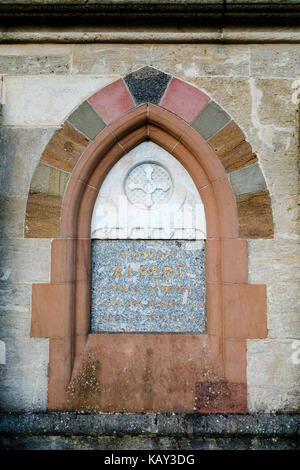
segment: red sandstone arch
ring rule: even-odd
[[[224,167],[206,141],[186,123],[173,114],[156,106],[144,104],[131,110],[110,124],[90,143],[73,170],[63,199],[59,237],[52,241],[51,260],[51,283],[33,285],[32,322],[31,336],[50,337],[50,363],[48,409],[103,411],[158,411],[247,412],[246,381],[246,338],[266,338],[266,291],[264,285],[248,285],[247,241],[239,239],[237,207]],[[101,184],[111,167],[127,152],[148,138],[164,148],[180,161],[192,177],[204,203],[207,223],[206,264],[207,296],[207,333],[199,335],[145,334],[89,334],[90,286],[90,225],[93,207]]]

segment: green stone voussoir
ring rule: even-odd
[[[255,163],[237,170],[230,173],[229,177],[232,188],[236,196],[239,196],[245,194],[251,194],[260,192],[264,191],[268,189],[266,183],[264,176],[261,170],[258,162]]]
[[[82,133],[91,140],[92,140],[107,126],[102,119],[88,102],[89,101],[84,101],[69,117],[67,121],[76,129]]]
[[[214,135],[227,124],[231,121],[230,117],[218,104],[211,100],[204,109],[199,114],[192,123],[192,127],[206,140],[207,140]]]

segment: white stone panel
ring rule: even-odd
[[[88,98],[95,92],[118,78],[115,76],[97,77],[81,76],[40,75],[36,76],[18,76],[4,77],[6,104],[3,108],[3,125],[44,127],[52,125],[55,126],[63,122],[66,118],[83,100]]]
[[[204,207],[200,196],[192,179],[185,169],[173,156],[157,145],[151,142],[144,142],[132,150],[113,167],[106,177],[99,192],[94,208],[92,220],[92,238],[97,239],[204,239],[206,235],[206,225]]]

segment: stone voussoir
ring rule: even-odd
[[[173,76],[169,85],[160,103],[160,106],[177,115],[188,123],[191,124],[199,113],[203,110],[210,100],[209,96],[197,88]]]
[[[32,178],[30,188],[31,190],[49,194],[50,195],[63,196],[71,173],[60,170],[56,168],[40,162],[36,168],[35,172]]]
[[[232,121],[207,141],[221,161],[227,173],[231,172],[238,169],[256,162],[257,158],[253,152],[250,144],[246,142],[244,133],[234,121]]]
[[[59,169],[68,172],[72,172],[73,168],[83,152],[89,144],[89,140],[83,134],[79,132],[67,121],[65,121],[60,128],[55,132],[42,154],[40,161]]]
[[[165,92],[167,87],[171,80],[171,76],[152,67],[146,66],[136,71],[131,73],[124,77],[124,81],[128,88],[133,98],[136,105],[144,103],[148,103],[159,104],[160,101]]]
[[[87,137],[88,139],[92,140],[107,126],[103,120],[98,114],[87,100],[86,100],[68,117],[67,121],[76,129]]]
[[[206,107],[202,110],[192,123],[192,126],[206,141],[218,132],[227,124],[231,121],[231,117],[214,101],[210,100]]]
[[[60,214],[62,201],[62,197],[36,191],[30,189],[27,204],[24,233],[24,238],[54,238],[59,236],[60,226]]]
[[[263,191],[252,194],[243,194],[236,197],[239,225],[239,234],[240,238],[273,238],[274,232],[272,210],[271,201],[269,191]]]
[[[113,82],[92,95],[88,100],[88,101],[96,112],[100,115],[104,122],[108,124],[125,112],[134,107],[134,103],[133,98],[129,92],[127,88],[123,79],[118,80]]]
[[[234,171],[229,174],[229,178],[234,194],[238,196],[245,194],[252,194],[262,192],[267,190],[267,187],[265,179],[258,162],[255,163]]]

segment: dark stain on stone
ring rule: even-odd
[[[243,413],[247,412],[247,395],[246,384],[236,383],[231,383],[224,381],[217,382],[200,382],[196,383],[195,404],[195,409],[200,412],[238,412]]]
[[[146,353],[145,370],[143,376],[143,385],[144,395],[145,411],[148,411],[153,409],[153,397],[152,382],[153,380],[151,367],[153,363],[153,352],[151,348],[147,348]]]
[[[78,410],[82,410],[91,412],[95,412],[99,411],[99,404],[95,405],[92,403],[100,403],[101,388],[97,377],[99,377],[101,372],[101,367],[100,362],[93,353],[89,353],[83,363],[79,373],[74,377],[69,385],[68,390],[69,400],[72,404],[72,408]]]

